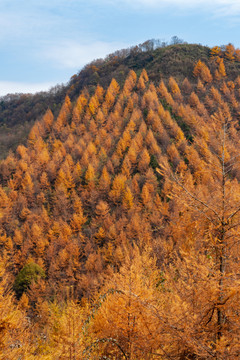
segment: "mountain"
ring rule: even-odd
[[[72,79],[63,102],[57,104],[58,112],[49,110],[32,126],[26,145],[21,145],[0,163],[0,237],[1,255],[0,306],[3,325],[0,330],[0,344],[3,358],[50,359],[211,359],[237,359],[239,355],[239,281],[240,179],[239,150],[240,78],[238,74],[239,63],[236,49],[206,48],[194,45],[179,44],[142,53],[135,52],[121,59],[94,62]],[[98,72],[100,78],[94,83]]]
[[[10,94],[0,99],[0,158],[4,158],[10,149],[14,151],[21,142],[25,143],[31,127],[37,119],[41,117],[49,107],[55,116],[59,111],[60,105],[64,100],[65,96],[69,95],[72,101],[76,101],[79,94],[86,86],[90,94],[93,94],[98,83],[105,89],[109,86],[113,76],[121,86],[123,84],[128,73],[132,69],[139,75],[144,68],[145,68],[151,81],[156,85],[160,78],[167,79],[170,75],[181,81],[186,77],[195,82],[192,72],[194,65],[199,59],[203,61],[211,68],[210,55],[210,49],[201,45],[177,44],[166,46],[158,45],[153,41],[148,41],[144,44],[128,49],[124,49],[110,55],[103,59],[96,60],[86,66],[77,74],[72,77],[67,85],[58,85],[47,92],[42,92],[35,95],[27,94]],[[226,65],[229,78],[236,78],[239,71],[239,62],[227,62]]]

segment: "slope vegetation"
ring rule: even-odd
[[[66,86],[62,85],[54,87],[48,92],[39,93],[35,95],[27,94],[28,95],[20,94],[8,95],[0,99],[0,159],[6,157],[9,150],[15,150],[20,143],[25,143],[30,129],[34,122],[40,118],[49,107],[55,116],[60,111],[60,105],[64,100],[67,93],[74,102],[82,91],[86,86],[90,94],[93,94],[98,83],[106,90],[110,83],[113,76],[122,86],[128,73],[131,69],[136,71],[139,76],[144,67],[147,71],[150,78],[154,83],[159,81],[159,77],[168,78],[169,74],[182,80],[185,77],[192,77],[192,72],[193,64],[199,60],[208,61],[210,49],[199,45],[178,44],[160,48],[153,50],[153,43],[152,47],[144,49],[137,47],[130,49],[122,50],[110,55],[103,59],[96,60],[86,66],[77,74],[72,77]]]
[[[9,320],[0,331],[8,341],[1,341],[2,353],[8,358],[9,344],[21,344],[15,349],[18,357],[25,356],[29,359],[224,359],[238,359],[240,338],[238,306],[239,302],[239,244],[240,187],[239,146],[240,78],[228,79],[223,61],[216,58],[212,63],[211,72],[202,60],[194,68],[194,82],[184,79],[177,81],[172,77],[164,81],[160,78],[153,83],[144,69],[139,76],[132,69],[122,86],[113,78],[106,90],[98,84],[93,94],[84,89],[74,102],[67,95],[57,116],[49,110],[31,129],[27,146],[19,145],[15,155],[11,154],[0,164],[0,241],[2,262],[18,302],[4,292],[5,284],[0,287],[3,313],[9,314]],[[11,322],[13,312],[20,321]]]

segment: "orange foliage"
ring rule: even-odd
[[[201,62],[201,60],[199,60],[197,64],[195,66],[193,71],[193,75],[196,77],[200,77],[200,78],[204,83],[208,83],[212,81],[212,76],[209,69],[205,63]]]
[[[229,44],[225,46],[225,50],[224,55],[227,60],[232,61],[235,59],[235,55],[234,57],[235,52],[235,48],[230,42]]]
[[[215,47],[210,53],[217,58],[209,64],[215,71],[214,85],[209,68],[200,60],[194,68],[195,81],[185,79],[179,87],[176,79],[170,77],[167,88],[163,80],[157,89],[149,81],[147,73],[144,69],[139,78],[132,70],[122,88],[113,79],[106,92],[99,85],[91,98],[85,90],[73,104],[66,98],[55,120],[50,110],[32,127],[27,146],[20,145],[15,152],[0,162],[0,309],[3,322],[0,332],[0,358],[18,359],[92,359],[106,358],[123,359],[238,359],[240,338],[238,309],[240,293],[238,275],[239,268],[240,190],[239,146],[240,80],[227,76],[222,58],[232,49],[227,47],[224,55]],[[4,283],[3,262],[8,274],[8,288],[12,287],[17,275],[27,262],[35,262],[46,271],[46,279],[32,283],[24,292],[18,305]],[[233,55],[237,59],[237,49]]]

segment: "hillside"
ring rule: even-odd
[[[209,64],[210,49],[201,45],[179,44],[172,45],[155,49],[151,41],[147,41],[147,46],[135,47],[131,49],[122,50],[110,55],[104,60],[97,60],[87,65],[77,74],[72,77],[66,86],[57,86],[48,92],[44,92],[33,95],[24,95],[18,94],[5,96],[0,101],[0,159],[5,157],[10,149],[15,150],[20,143],[25,143],[30,129],[34,122],[41,117],[49,107],[55,116],[59,111],[59,107],[67,94],[71,97],[71,101],[75,101],[82,90],[87,87],[90,94],[94,93],[96,85],[99,84],[106,90],[110,83],[113,76],[121,86],[123,84],[128,73],[132,69],[139,75],[144,68],[147,70],[150,80],[157,84],[160,77],[166,79],[171,75],[182,81],[186,76],[193,82],[192,70],[195,63],[200,59]],[[239,70],[240,64],[235,63],[226,64],[229,76],[235,77]]]
[[[209,52],[207,48],[183,44],[132,55],[121,60],[113,59],[102,63],[97,71],[97,61],[72,79],[63,102],[56,104],[60,111],[53,112],[49,109],[32,127],[26,144],[18,146],[15,154],[11,154],[0,163],[0,222],[1,270],[0,303],[4,324],[0,330],[0,341],[3,357],[34,359],[220,359],[238,359],[240,338],[238,309],[240,289],[239,284],[240,177],[239,152],[240,77],[234,75],[238,68],[239,62]],[[93,66],[99,78],[94,82]]]

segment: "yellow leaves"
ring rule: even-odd
[[[66,95],[64,103],[63,107],[64,106],[66,112],[69,113],[70,113],[70,112],[72,108],[71,100],[70,99],[68,95]]]
[[[95,253],[90,253],[88,257],[85,266],[87,271],[90,272],[98,272],[102,270],[101,259],[100,255]],[[95,285],[97,281],[95,279]]]
[[[87,218],[82,214],[84,213],[74,213],[73,215],[70,223],[72,230],[74,233],[77,232],[81,231],[82,227],[82,225],[86,222]]]
[[[5,189],[0,188],[0,225],[8,232],[1,235],[1,247],[9,252],[14,260],[9,261],[9,267],[14,269],[22,264],[28,255],[45,266],[48,273],[48,283],[42,294],[47,298],[53,296],[63,299],[66,295],[64,282],[72,282],[79,300],[83,295],[92,299],[92,292],[97,293],[102,282],[106,283],[100,293],[117,288],[119,293],[112,292],[91,320],[89,334],[95,339],[104,336],[117,336],[129,358],[152,359],[151,351],[166,359],[161,349],[167,349],[171,358],[199,356],[198,340],[206,346],[206,337],[213,333],[215,324],[208,316],[209,302],[216,302],[217,274],[213,269],[219,243],[219,226],[210,226],[215,220],[214,210],[218,213],[222,203],[219,172],[222,152],[227,166],[229,181],[225,181],[227,204],[225,211],[226,217],[231,215],[231,203],[240,204],[239,183],[239,170],[237,165],[230,166],[239,146],[238,126],[234,124],[239,112],[239,94],[240,80],[214,83],[215,88],[210,86],[211,73],[201,61],[194,70],[198,79],[191,84],[186,78],[180,86],[173,77],[160,84],[157,90],[149,81],[147,74],[144,70],[138,80],[134,72],[130,73],[122,92],[114,79],[106,92],[99,85],[91,98],[84,91],[77,100],[72,113],[70,99],[66,100],[55,123],[51,113],[46,114],[41,122],[34,128],[30,137],[30,148],[18,146],[16,157],[0,163],[1,180],[10,187]],[[80,338],[73,340],[68,328],[77,330],[81,337],[81,329],[75,326],[75,320],[69,318],[75,306],[66,310],[63,302],[54,315],[52,309],[42,309],[41,317],[51,313],[53,323],[45,329],[51,342],[40,341],[38,357],[44,359],[44,351],[49,352],[49,359],[56,357],[65,359],[81,342]],[[105,344],[93,355],[118,359],[120,355],[114,348]],[[233,246],[226,266],[234,266],[229,282],[238,271],[237,246]],[[211,62],[211,69],[216,70],[219,80],[226,76],[223,60],[219,58]],[[238,237],[239,229],[237,220],[230,232],[229,250]],[[236,301],[238,290],[228,288],[225,295],[230,296],[229,302]],[[225,148],[221,142],[222,126],[228,120]],[[194,354],[182,354],[181,339],[188,350],[194,344]],[[154,247],[147,255],[142,251],[146,242]],[[201,201],[211,205],[212,210],[203,209]],[[31,189],[34,197],[28,202],[27,195]],[[228,326],[234,322],[227,313]],[[156,269],[153,254],[157,256],[158,267]],[[132,244],[139,245],[138,255]],[[197,196],[200,200],[195,204],[193,196]],[[191,195],[184,193],[184,186]],[[83,358],[80,351],[76,358]],[[174,175],[178,182],[173,184]],[[30,307],[33,298],[29,298]]]
[[[5,209],[3,208],[7,207],[8,203],[8,197],[6,193],[0,184],[0,209]]]
[[[109,110],[113,105],[116,97],[119,92],[119,86],[115,79],[113,78],[107,90],[105,97],[105,101],[103,104],[102,109],[104,114],[107,115],[107,114]]]
[[[109,194],[110,198],[112,199],[114,203],[116,203],[120,202],[122,197],[125,190],[125,184],[127,179],[125,175],[119,174],[114,179],[112,185],[112,189]]]
[[[133,89],[133,87],[134,87],[136,83],[137,77],[136,73],[132,70],[130,70],[130,71],[124,85],[123,90],[123,94],[128,97]]]
[[[154,310],[154,290],[157,294],[156,285],[157,273],[155,259],[150,255],[149,250],[145,249],[141,255],[138,249],[134,248],[129,252],[125,249],[123,254],[125,261],[119,272],[111,275],[102,291],[101,304],[95,314],[91,327],[92,331],[98,339],[105,338],[109,338],[118,339],[119,345],[127,354],[130,348],[135,357],[141,359],[146,358],[149,349],[157,351],[159,344],[156,340],[156,333],[154,330]],[[102,350],[104,355],[109,355],[111,350],[112,356],[118,357],[118,347],[105,347],[100,345],[99,351]]]
[[[21,185],[23,189],[23,190],[28,191],[32,191],[33,187],[33,183],[30,175],[26,170],[26,172],[22,180]]]
[[[96,240],[97,245],[98,244],[102,244],[103,241],[106,235],[106,233],[103,227],[100,227],[97,232],[97,234],[96,232],[94,236]]]
[[[142,189],[141,198],[144,205],[145,206],[146,206],[150,203],[151,199],[151,194],[150,196],[149,188],[147,184],[144,184],[143,188]]]
[[[225,51],[224,55],[227,60],[232,61],[235,59],[235,55],[234,57],[235,52],[235,48],[230,42],[229,44],[225,46]]]
[[[50,184],[48,178],[48,176],[46,172],[43,172],[41,175],[40,180],[40,184],[41,188],[47,190],[45,189],[49,188]]]
[[[87,170],[85,174],[85,179],[87,186],[89,189],[94,187],[95,185],[95,171],[92,165],[90,164],[89,163]]]
[[[95,91],[95,96],[98,98],[99,102],[102,102],[104,94],[104,90],[103,87],[102,87],[98,84]]]
[[[225,77],[226,75],[225,65],[224,64],[223,59],[220,59],[218,69],[218,71],[221,77]]]
[[[112,242],[108,242],[106,246],[104,247],[102,252],[103,254],[103,258],[105,262],[109,264],[113,264],[115,261],[115,248]]]
[[[27,148],[23,145],[19,145],[17,148],[16,152],[22,157],[20,158],[24,158],[27,154]]]
[[[40,166],[46,165],[49,162],[50,156],[47,148],[46,147],[44,148],[40,151],[38,151],[37,158],[37,162],[38,162]]]
[[[77,198],[74,203],[73,206],[75,212],[72,217],[70,223],[71,228],[74,233],[77,232],[81,231],[83,225],[87,220],[87,218],[84,214],[82,206],[82,202],[81,202],[80,198]]]
[[[18,164],[19,168],[22,172],[26,172],[28,168],[28,164],[23,160],[21,159]]]
[[[204,65],[200,59],[195,66],[193,71],[193,75],[196,77],[198,77],[200,75],[201,69],[202,69]]]
[[[39,133],[38,127],[36,123],[32,128],[29,134],[28,138],[28,142],[30,145],[34,145],[38,138],[40,134]]]
[[[137,161],[137,157],[136,150],[134,143],[130,146],[130,147],[127,154],[129,159],[133,166],[134,165],[135,165]]]
[[[48,109],[42,119],[43,124],[45,129],[49,132],[51,129],[54,119],[52,112],[50,109]]]
[[[189,97],[189,104],[194,107],[195,107],[199,106],[200,102],[198,97],[195,92],[192,92]]]
[[[128,130],[125,130],[121,139],[119,141],[116,150],[117,155],[121,157],[123,156],[123,154],[127,148],[129,146],[131,142],[131,138],[130,134]]]
[[[95,154],[97,153],[97,151],[95,145],[94,146],[93,142],[90,142],[87,147],[86,151],[88,152],[88,156],[90,157]]]
[[[82,114],[84,109],[88,102],[88,94],[82,93],[78,98],[75,107],[73,109],[72,120],[74,124],[79,124],[81,117]]]
[[[66,249],[64,248],[65,249],[61,249],[58,254],[58,266],[60,266],[60,268],[65,267],[67,265],[68,261],[69,255]]]
[[[18,229],[16,229],[14,233],[14,235],[13,240],[16,245],[21,246],[23,242],[23,236],[20,230]]]
[[[174,101],[171,95],[168,91],[163,81],[161,79],[160,85],[159,83],[158,91],[162,97],[164,97],[169,104],[173,106],[174,105]]]
[[[37,351],[35,351],[38,355],[38,360],[66,359],[70,360],[73,356],[79,359],[84,357],[84,349],[83,340],[86,336],[83,331],[84,323],[84,316],[83,309],[73,299],[69,299],[65,304],[57,304],[56,302],[48,305],[47,313],[51,321],[48,326],[47,335],[45,342],[39,336],[37,340],[39,344]]]
[[[99,180],[99,189],[102,190],[107,190],[109,187],[111,183],[111,178],[107,170],[106,166],[104,166],[102,172],[101,176]]]
[[[176,81],[173,77],[170,77],[169,80],[169,86],[171,91],[173,95],[180,94],[180,90],[178,85]]]
[[[235,51],[235,60],[239,62],[240,60],[240,50],[238,47]]]
[[[193,75],[196,77],[200,77],[200,78],[203,82],[208,83],[212,81],[212,76],[209,69],[206,64],[199,60],[197,64],[195,66],[193,71]]]
[[[60,134],[63,129],[67,124],[70,118],[72,107],[70,99],[68,95],[65,97],[65,101],[63,104],[61,108],[58,116],[53,126],[54,129],[57,134]]]
[[[127,185],[126,189],[123,194],[123,198],[122,201],[123,207],[129,210],[130,209],[133,207],[133,199],[134,199],[131,191],[129,187]]]
[[[131,162],[130,161],[128,155],[126,155],[123,162],[121,170],[122,174],[126,176],[128,179],[131,176],[132,170]]]
[[[6,235],[6,233],[1,234],[0,232],[0,246],[7,250],[7,251],[11,251],[13,248],[13,243],[11,238]]]
[[[182,132],[181,128],[178,128],[176,133],[176,137],[175,137],[177,144],[179,144],[185,141],[185,137],[183,131]]]
[[[111,81],[111,82],[108,89],[109,91],[110,92],[111,92],[113,96],[115,96],[119,93],[120,89],[120,88],[116,80],[113,78]]]
[[[96,215],[101,218],[104,219],[106,217],[110,210],[107,202],[100,200],[97,205],[95,211]]]
[[[38,226],[39,225],[35,223],[32,225],[31,234],[32,236],[34,240],[40,239],[38,238],[41,237],[42,233],[42,229]]]
[[[96,112],[99,106],[99,102],[97,97],[95,96],[94,96],[90,99],[89,104],[88,106],[91,114],[92,115],[94,115]]]
[[[167,147],[167,153],[171,162],[175,166],[177,165],[180,160],[180,158],[178,150],[177,151],[176,147],[173,143]]]
[[[11,292],[7,291],[6,287],[7,279],[7,275],[5,271],[6,265],[5,261],[1,257],[0,262],[0,272],[1,276],[0,285],[0,317],[1,321],[0,336],[0,359],[3,360],[5,359],[14,360],[22,357],[24,353],[28,351],[28,345],[26,341],[28,337],[27,326],[27,322],[23,312],[14,304],[14,298]],[[10,344],[21,344],[21,346],[11,347]]]
[[[217,56],[219,56],[221,53],[221,48],[218,46],[213,46],[215,47],[211,48],[211,52],[210,52],[212,57]]]
[[[150,156],[146,148],[144,148],[140,155],[140,158],[138,164],[138,168],[141,173],[145,172],[148,169],[150,161]]]
[[[69,189],[70,190],[75,187],[74,181],[69,169],[68,170],[65,174],[64,170],[61,167],[60,169],[57,176],[55,184],[56,184],[56,187],[61,187],[66,193]]]
[[[140,90],[144,90],[146,87],[146,82],[150,81],[149,80],[147,73],[145,69],[143,69],[140,76],[138,81],[137,88]]]

